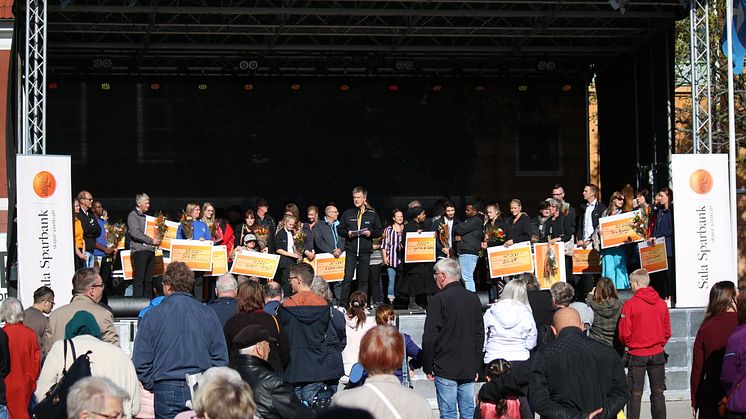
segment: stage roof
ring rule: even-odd
[[[469,77],[550,76],[583,75],[590,66],[633,51],[658,31],[686,12],[679,0],[487,0],[461,1],[419,0],[392,1],[346,0],[331,1],[204,0],[53,0],[48,7],[48,75],[256,75],[417,76],[426,75]]]

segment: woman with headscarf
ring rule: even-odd
[[[6,323],[2,330],[7,333],[10,357],[10,373],[4,378],[8,413],[12,419],[25,419],[29,418],[28,408],[31,397],[36,387],[36,380],[39,376],[41,352],[35,332],[23,325],[23,309],[20,302],[15,298],[7,296],[0,306],[0,319]]]
[[[70,367],[75,360],[71,354],[69,346],[67,357],[63,356],[66,341],[71,340],[77,356],[88,353],[92,377],[106,377],[129,394],[129,399],[123,403],[123,413],[126,418],[134,417],[140,411],[140,384],[133,363],[127,354],[117,346],[102,341],[100,328],[92,314],[86,311],[78,311],[68,323],[65,328],[65,339],[55,342],[45,359],[37,384],[35,395],[38,400],[42,400],[47,392],[62,378],[62,370]]]
[[[397,285],[398,294],[405,299],[409,298],[409,309],[418,309],[425,308],[427,303],[427,296],[433,294],[437,291],[434,279],[432,273],[432,263],[424,262],[419,262],[415,263],[404,263],[402,280]],[[420,233],[426,230],[423,224],[426,218],[426,211],[420,206],[411,208],[407,212],[407,223],[404,227],[402,242],[402,246],[406,252],[407,233]]]

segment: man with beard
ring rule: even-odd
[[[443,205],[445,209],[443,216],[438,219],[435,224],[434,229],[437,235],[436,246],[436,254],[438,259],[447,258],[455,258],[456,256],[454,236],[454,228],[460,224],[459,220],[455,218],[455,212],[456,212],[454,203],[450,201],[445,201]],[[439,233],[441,229],[445,230],[447,238],[445,244],[441,242]]]

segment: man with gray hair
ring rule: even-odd
[[[68,394],[66,410],[68,419],[116,418],[120,419],[124,417],[123,402],[129,399],[128,393],[114,384],[108,378],[90,376],[79,380],[72,386]]]
[[[264,307],[264,311],[273,316],[275,316],[282,301],[283,297],[283,291],[281,286],[278,282],[270,281],[264,286],[263,290],[263,294],[265,303]]]
[[[422,341],[422,367],[430,381],[434,381],[441,418],[457,418],[457,408],[461,418],[471,418],[474,414],[474,383],[482,366],[482,352],[484,340],[484,326],[480,300],[476,294],[467,290],[460,282],[461,274],[459,263],[453,259],[441,259],[434,266],[434,274],[436,285],[441,290],[429,299]]]
[[[216,280],[216,292],[217,298],[208,303],[208,306],[214,310],[221,324],[223,328],[229,318],[236,314],[237,310],[237,300],[236,300],[238,284],[232,273],[225,273]]]
[[[64,339],[65,333],[65,328],[68,323],[78,311],[87,311],[93,315],[101,331],[101,339],[105,342],[119,346],[119,337],[114,326],[112,312],[99,305],[102,297],[104,284],[102,279],[95,268],[85,268],[77,271],[74,275],[72,280],[74,296],[69,304],[60,307],[52,312],[44,335],[43,356],[47,354],[56,341]]]
[[[129,214],[127,220],[127,226],[130,242],[131,258],[134,270],[133,291],[133,297],[145,297],[152,298],[152,281],[155,263],[155,248],[160,244],[160,240],[151,238],[145,234],[146,220],[146,213],[150,206],[150,199],[148,195],[144,193],[136,194],[136,206]]]

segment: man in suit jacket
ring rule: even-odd
[[[49,317],[49,322],[45,334],[43,352],[45,356],[56,341],[64,339],[66,325],[78,311],[86,311],[92,314],[100,328],[103,341],[119,346],[120,341],[114,325],[112,312],[99,305],[103,294],[103,280],[94,268],[85,268],[77,271],[73,277],[73,297],[70,303],[54,310]]]
[[[594,242],[593,235],[599,224],[599,219],[607,207],[599,201],[599,191],[597,186],[593,184],[587,184],[583,190],[583,198],[587,201],[580,205],[580,209],[578,213],[576,236],[579,245],[585,247],[592,245],[597,249],[601,244]]]

